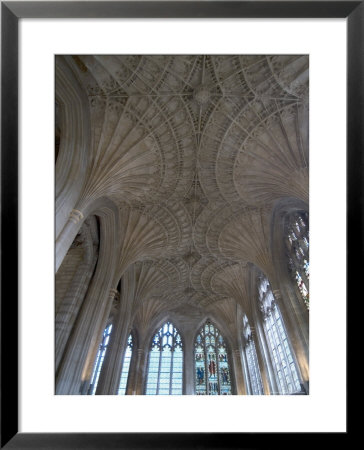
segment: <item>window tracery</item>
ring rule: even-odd
[[[286,245],[288,256],[288,266],[290,274],[297,284],[298,288],[308,310],[309,308],[309,239],[308,214],[303,212],[295,212],[289,216],[286,226]]]
[[[171,322],[166,322],[159,330],[154,337],[150,348],[148,372],[146,387],[146,395],[182,395],[183,385],[183,346],[180,334]]]
[[[291,350],[290,345],[279,307],[276,303],[271,287],[267,278],[262,277],[259,286],[259,295],[260,307],[263,317],[263,324],[277,378],[280,394],[293,394],[301,391],[301,387],[297,370]]]
[[[226,343],[225,342],[219,330],[208,320],[198,333],[195,342],[195,385],[196,395],[232,395],[231,378]]]

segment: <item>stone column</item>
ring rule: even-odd
[[[85,244],[85,252],[84,259],[78,267],[66,294],[61,301],[55,317],[55,332],[56,336],[55,343],[55,365],[57,370],[62,359],[65,348],[83,301],[95,267],[98,255],[98,250],[93,248],[92,242],[90,242]]]
[[[95,342],[94,348],[90,350],[88,357],[88,362],[85,366],[82,375],[83,382],[82,387],[83,390],[86,390],[85,394],[89,394],[89,389],[98,351],[101,343],[103,339],[103,335],[106,327],[110,324],[109,320],[110,316],[110,312],[112,305],[115,300],[115,297],[118,293],[118,291],[114,289],[110,289],[109,295],[109,299],[110,307],[106,308],[97,334],[99,337]],[[112,328],[109,343],[106,350],[106,355],[109,348],[110,343],[112,335],[113,330]],[[105,356],[104,361],[105,363]],[[100,382],[100,376],[99,379]]]
[[[261,376],[264,394],[267,395],[271,392],[268,372],[267,367],[269,364],[271,367],[271,362],[270,360],[266,362],[264,360],[263,353],[262,355],[261,347],[259,344],[259,340],[257,337],[255,332],[252,332],[252,340],[254,341],[257,358],[258,362],[259,370]],[[270,370],[274,375],[274,371],[272,367]],[[274,384],[275,382],[275,375],[274,377]]]
[[[126,389],[126,395],[135,395],[135,392],[137,380],[137,372],[138,358],[139,360],[138,354],[138,350],[135,345],[133,347],[131,360],[130,363],[129,371]]]
[[[110,285],[113,274],[105,275],[103,265],[99,263],[96,272],[84,301],[67,347],[56,375],[56,394],[68,395],[73,394],[77,395],[80,394],[80,388],[90,374],[90,368],[93,364],[98,347],[106,321],[110,312],[111,304],[109,300]]]
[[[272,384],[276,387],[275,372],[272,366],[269,349],[268,349],[264,331],[262,313],[258,309],[259,300],[256,293],[253,299],[253,303],[255,306],[247,315],[251,333],[251,338],[254,343],[258,362],[258,368],[261,376],[264,394],[266,395],[270,395],[272,391]],[[243,341],[242,346],[242,357],[246,382],[247,384],[247,391],[248,395],[254,395],[251,389],[249,372],[245,349],[247,343],[244,334],[242,337]]]
[[[250,379],[249,375],[248,366],[246,358],[245,350],[243,348],[241,351],[241,358],[243,370],[243,373],[245,381],[246,391],[246,395],[252,395],[252,393],[250,383]]]
[[[148,359],[148,353],[145,349],[139,348],[138,347],[137,354],[137,358],[136,381],[134,390],[133,394],[139,395],[143,395],[144,393],[144,388],[146,380],[145,381],[146,376],[146,372]]]
[[[69,218],[62,231],[58,237],[56,241],[55,247],[55,272],[57,272],[64,258],[79,230],[82,223],[84,216],[82,212],[74,208],[69,214]]]
[[[275,395],[279,394],[279,389],[277,383],[276,376],[271,359],[270,353],[269,346],[266,339],[263,324],[258,320],[256,320],[257,340],[253,333],[253,339],[255,339],[255,343],[258,361],[260,367],[261,373],[264,392],[266,394]]]
[[[232,352],[234,373],[236,385],[236,394],[239,395],[245,395],[247,394],[247,390],[244,377],[243,374],[243,367],[242,362],[241,353],[239,349],[234,349]]]
[[[189,395],[195,395],[195,384],[194,349],[194,345],[193,338],[188,338],[190,339],[185,339],[184,358],[184,394]]]
[[[113,323],[113,327],[109,345],[105,355],[104,362],[101,371],[99,381],[96,392],[97,395],[116,395],[118,391],[122,369],[123,358],[128,338],[130,315],[130,305],[127,304],[127,299],[122,298],[119,303],[119,310]],[[116,298],[119,298],[119,294],[116,292]]]

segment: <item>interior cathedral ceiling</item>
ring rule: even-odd
[[[254,264],[272,278],[274,274],[269,245],[272,212],[277,201],[292,196],[308,204],[308,56],[265,56],[259,55],[237,56],[161,56],[155,55],[133,56],[67,56],[89,98],[91,119],[91,148],[87,163],[87,176],[81,199],[84,205],[100,197],[107,197],[119,206],[121,221],[119,259],[119,274],[133,281],[134,309],[141,321],[153,311],[183,307],[216,308],[229,321],[238,302],[246,310],[248,269]]]

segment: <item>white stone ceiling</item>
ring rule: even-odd
[[[246,56],[149,56],[74,56],[70,61],[89,97],[92,127],[92,145],[87,180],[82,196],[85,203],[104,196],[111,198],[120,207],[121,229],[120,273],[133,275],[139,293],[133,307],[140,323],[147,319],[149,310],[157,311],[187,304],[199,308],[215,306],[229,321],[233,310],[230,304],[232,300],[248,309],[246,286],[241,287],[237,281],[247,276],[250,264],[255,264],[269,275],[273,273],[269,244],[269,230],[273,203],[284,197],[293,197],[308,202],[308,56],[283,56],[250,55]]]

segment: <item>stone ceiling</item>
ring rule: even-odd
[[[134,311],[142,318],[146,308],[158,310],[187,304],[199,308],[217,307],[228,317],[232,300],[247,308],[245,286],[237,280],[243,280],[252,263],[269,274],[274,274],[269,244],[272,208],[275,202],[284,197],[294,197],[308,203],[308,56],[283,56],[250,55],[246,56],[157,56],[107,56],[74,56],[68,59],[89,97],[92,129],[90,157],[87,163],[87,181],[82,194],[84,204],[100,197],[109,197],[119,206],[121,219],[119,271],[126,276],[133,277],[135,288]]]

